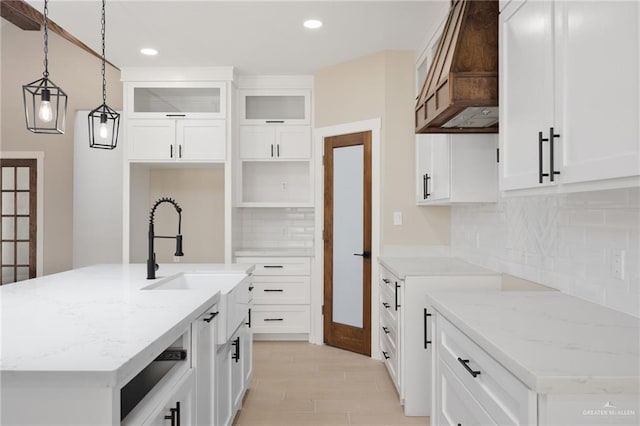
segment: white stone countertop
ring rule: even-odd
[[[430,294],[426,300],[439,312],[530,388],[539,393],[640,393],[640,319],[572,296],[557,292],[479,292],[475,293],[443,292]]]
[[[310,248],[242,248],[235,251],[234,254],[237,257],[314,257],[314,251]]]
[[[146,280],[146,264],[114,265],[91,266],[7,285],[0,286],[0,373],[3,380],[20,380],[45,374],[59,378],[55,375],[62,372],[65,377],[113,387],[122,385],[169,345],[188,328],[189,323],[205,312],[207,308],[219,300],[220,292],[227,293],[253,269],[253,265],[179,264],[162,264],[157,272],[157,280]],[[141,288],[181,272],[208,272],[216,274],[216,286],[200,290],[141,290]]]
[[[484,275],[501,275],[494,271],[483,268],[453,257],[418,257],[408,258],[402,257],[379,257],[379,263],[400,279],[404,279],[409,276],[453,276]]]

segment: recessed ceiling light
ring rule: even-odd
[[[323,24],[322,21],[313,19],[309,19],[311,20],[306,20],[303,25],[307,28],[310,29],[316,29],[322,27]]]
[[[148,56],[154,56],[158,54],[158,52],[156,49],[150,48],[144,48],[140,50],[141,53]]]

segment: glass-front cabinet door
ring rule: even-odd
[[[164,82],[162,83],[131,83],[128,89],[127,94],[128,117],[133,118],[225,118],[226,112],[226,90],[225,83],[193,82]]]
[[[310,124],[310,91],[306,89],[279,89],[275,90],[251,89],[246,89],[241,92],[240,98],[240,106],[241,110],[240,119],[240,124]]]

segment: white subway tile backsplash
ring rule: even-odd
[[[243,208],[240,215],[242,224],[241,231],[241,246],[245,248],[313,248],[314,234],[314,210],[310,208]]]
[[[514,198],[504,198],[495,204],[452,206],[452,227],[451,234],[452,254],[473,263],[540,283],[570,294],[640,317],[640,187],[596,192]],[[612,268],[613,252],[625,251],[624,280],[614,278]]]

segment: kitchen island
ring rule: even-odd
[[[433,399],[434,413],[431,424],[528,424],[551,425],[611,425],[616,424],[637,425],[640,415],[640,319],[581,299],[557,292],[441,292],[427,295],[427,301],[435,310],[433,329],[435,338],[435,382]]]
[[[205,313],[215,318],[214,308],[220,301],[221,295],[229,292],[246,280],[254,266],[247,265],[179,264],[161,265],[156,280],[146,280],[146,265],[98,265],[65,272],[0,287],[0,367],[1,393],[0,420],[3,425],[24,424],[51,424],[80,425],[101,424],[120,425],[124,415],[120,407],[127,405],[134,415],[139,411],[131,401],[121,401],[121,396],[126,394],[128,398],[156,398],[155,392],[128,389],[127,385],[134,382],[136,389],[143,387],[141,373],[161,384],[188,372],[194,364],[191,325]],[[208,284],[191,287],[164,285],[180,277],[185,271],[208,279]],[[184,359],[162,362],[164,371],[160,376],[149,368],[162,353]]]

